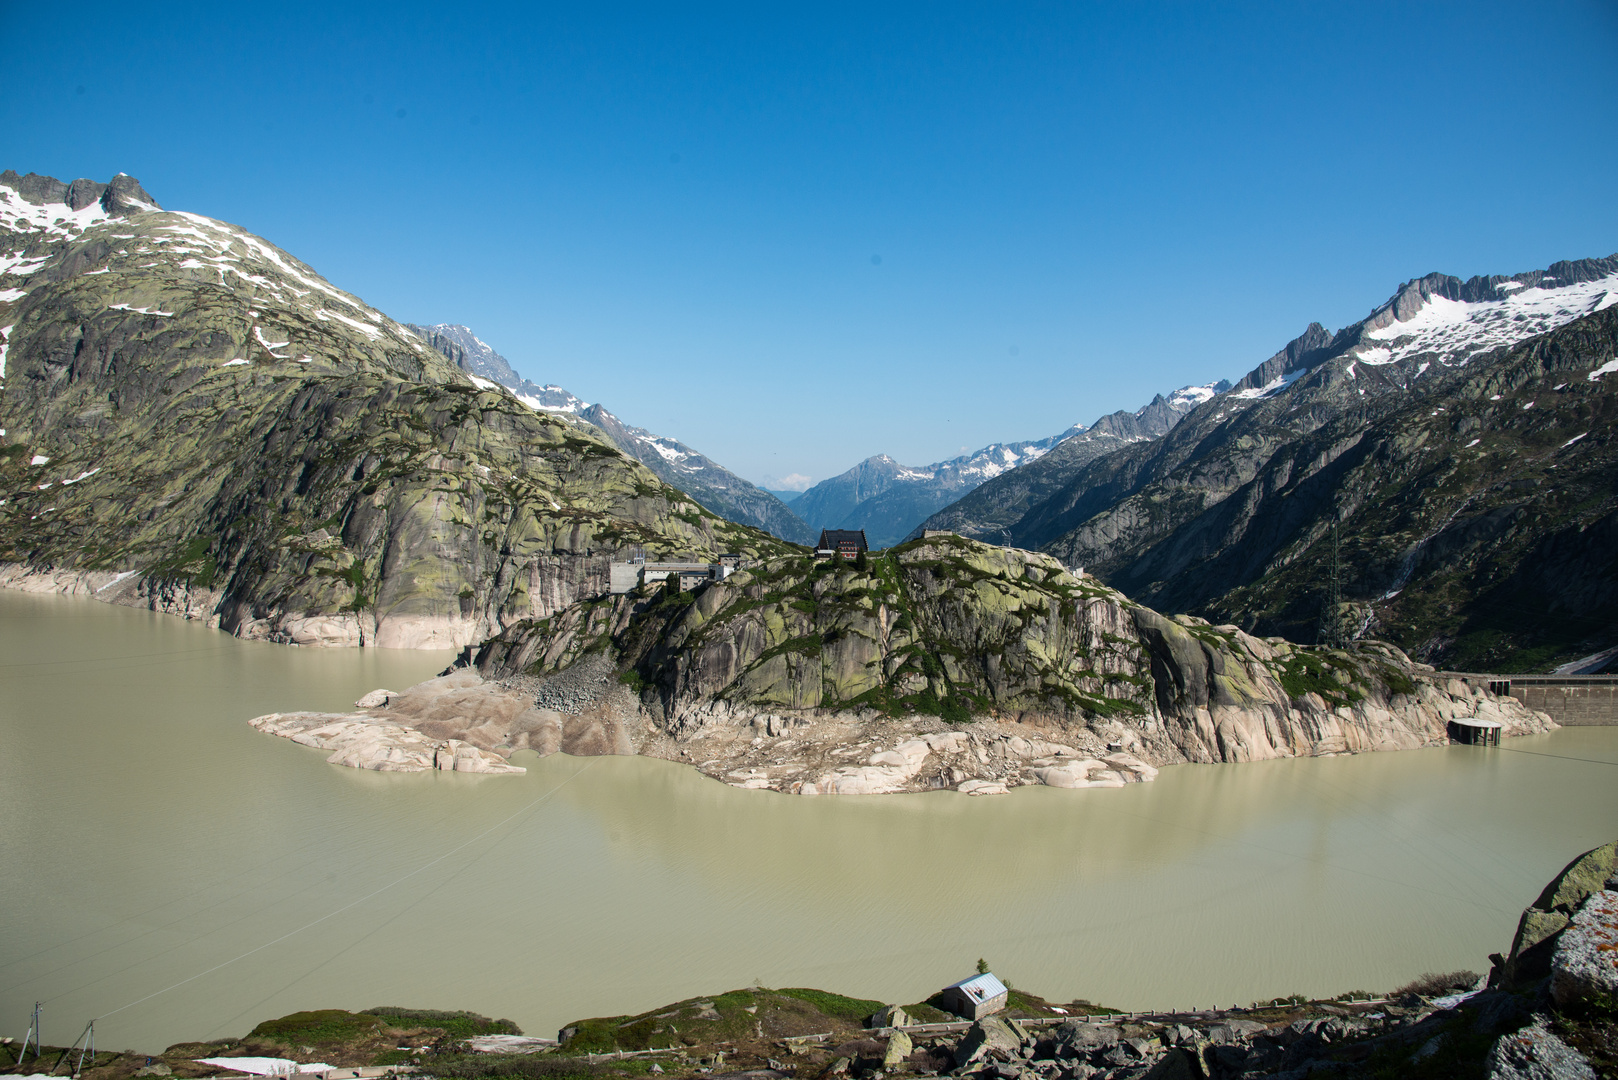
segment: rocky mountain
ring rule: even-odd
[[[238,635],[313,644],[443,647],[480,640],[518,618],[542,618],[603,590],[612,553],[631,547],[670,554],[746,549],[760,555],[789,550],[769,536],[712,516],[622,453],[592,426],[565,414],[537,411],[500,386],[477,384],[409,330],[246,229],[193,214],[162,210],[132,177],[120,176],[105,185],[6,172],[0,176],[0,550],[8,584],[82,592],[207,619]]]
[[[1194,408],[1231,388],[1226,380],[1200,386],[1184,387],[1165,397],[1159,393],[1150,403],[1133,413],[1122,410],[1103,416],[1088,428],[1078,425],[1041,443],[1023,444],[1034,449],[1015,460],[1007,457],[969,478],[976,481],[939,491],[955,501],[936,499],[934,513],[912,521],[904,536],[917,537],[926,529],[945,530],[980,539],[998,542],[1006,540],[1017,508],[1035,502],[1052,488],[1051,478],[1064,475],[1067,470],[1128,444],[1160,438]],[[973,495],[992,483],[993,495]],[[996,449],[992,447],[973,456],[974,461]]]
[[[610,597],[578,603],[551,619],[519,621],[463,658],[486,678],[534,677],[572,669],[584,657],[614,659],[622,681],[637,687],[652,730],[629,713],[617,722],[630,751],[689,761],[727,782],[786,791],[866,793],[983,783],[1111,786],[1151,777],[1150,763],[1237,761],[1443,743],[1449,718],[1487,714],[1518,733],[1548,729],[1548,718],[1435,677],[1391,646],[1368,642],[1349,650],[1309,649],[1187,616],[1165,617],[1088,577],[1074,576],[1049,556],[944,536],[913,541],[852,564],[794,556],[767,559],[698,592]]]
[[[885,548],[900,541],[924,518],[994,476],[1043,454],[1072,431],[1042,441],[995,444],[952,460],[921,467],[904,466],[888,455],[872,456],[847,471],[812,486],[792,504],[795,511],[814,528],[863,529],[872,548]]]
[[[728,519],[759,528],[794,543],[811,544],[816,534],[774,495],[755,486],[677,440],[625,424],[599,404],[590,405],[557,385],[540,386],[517,375],[506,359],[480,339],[467,327],[455,324],[424,326],[409,324],[409,328],[463,370],[474,376],[512,389],[521,401],[538,410],[575,414],[602,430],[620,449],[708,509]]]
[[[873,548],[883,548],[920,533],[921,523],[986,482],[1043,458],[1056,447],[1075,444],[1063,454],[1083,453],[1078,446],[1113,447],[1124,441],[1158,437],[1197,404],[1230,387],[1223,382],[1203,387],[1186,387],[1165,398],[1160,395],[1137,413],[1118,412],[1102,418],[1089,428],[1079,424],[1043,440],[993,444],[957,458],[920,467],[904,466],[885,454],[871,457],[844,473],[817,484],[791,503],[793,511],[814,528],[864,529]]]
[[[1612,408],[1613,307],[1618,304],[1618,257],[1557,263],[1547,270],[1466,280],[1435,274],[1407,283],[1365,319],[1331,335],[1316,323],[1226,393],[1194,409],[1166,437],[1063,469],[1051,469],[1033,499],[1001,478],[969,496],[977,519],[1000,513],[1014,542],[1084,566],[1143,603],[1235,621],[1253,631],[1313,639],[1330,578],[1329,534],[1337,525],[1343,594],[1352,610],[1338,613],[1352,632],[1382,635],[1434,662],[1504,670],[1530,669],[1618,645],[1610,601],[1617,576],[1605,551],[1614,526],[1613,466],[1605,433]]]

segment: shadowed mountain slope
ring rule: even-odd
[[[1317,323],[1224,394],[1190,412],[1167,436],[1065,469],[1043,461],[1039,499],[1015,501],[1011,473],[973,494],[974,501],[1000,502],[1013,542],[1085,567],[1145,604],[1237,622],[1250,630],[1312,640],[1327,591],[1329,527],[1339,521],[1347,611],[1337,613],[1350,632],[1375,633],[1436,662],[1518,668],[1569,660],[1614,644],[1611,622],[1601,615],[1611,572],[1590,545],[1611,526],[1613,473],[1605,448],[1612,380],[1600,370],[1611,358],[1612,308],[1618,304],[1618,257],[1558,263],[1544,271],[1467,280],[1434,274],[1408,283],[1364,320],[1330,336]],[[1552,551],[1570,587],[1553,591],[1557,604],[1505,599],[1499,588],[1540,575]]]

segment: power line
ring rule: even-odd
[[[1573,756],[1523,750],[1509,747],[1496,746],[1491,748],[1514,753],[1590,763],[1597,763],[1618,766],[1618,761],[1610,761],[1603,759],[1596,759]]]

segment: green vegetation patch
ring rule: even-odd
[[[198,534],[166,559],[160,561],[147,571],[147,576],[155,580],[171,580],[182,578],[199,587],[208,588],[213,585],[218,571],[217,561],[210,551],[212,541],[209,536]]]
[[[383,1018],[393,1027],[432,1027],[441,1029],[452,1039],[461,1040],[483,1035],[498,1034],[522,1035],[521,1029],[510,1019],[492,1019],[472,1012],[417,1009],[386,1006],[368,1009],[364,1015]]]
[[[883,1008],[884,1002],[865,999],[856,999],[821,990],[809,988],[785,988],[774,993],[809,1003],[825,1015],[850,1019],[863,1019]]]
[[[1364,693],[1352,685],[1352,667],[1328,654],[1299,648],[1281,661],[1279,681],[1290,698],[1297,699],[1313,691],[1333,706],[1349,705],[1363,698]]]
[[[262,1022],[250,1032],[247,1038],[293,1044],[315,1044],[354,1041],[360,1039],[389,1024],[382,1017],[366,1013],[352,1013],[345,1010],[329,1009],[296,1012],[280,1018]]]
[[[777,989],[747,988],[704,998],[691,999],[632,1016],[598,1017],[570,1023],[563,1031],[572,1030],[557,1053],[565,1056],[656,1049],[681,1050],[689,1046],[757,1038],[761,1028],[769,1039],[856,1028],[881,1007],[883,1002],[851,998],[812,988]]]

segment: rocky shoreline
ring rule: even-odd
[[[676,1080],[892,1080],[933,1077],[979,1080],[1302,1080],[1308,1077],[1478,1077],[1487,1080],[1598,1080],[1618,1073],[1618,841],[1580,855],[1552,880],[1523,915],[1508,954],[1493,956],[1490,972],[1426,975],[1392,993],[1312,1001],[1294,997],[1193,1013],[1124,1013],[1082,1000],[1060,1003],[1010,988],[1001,1009],[972,1021],[948,1014],[945,993],[905,1007],[804,988],[775,990],[755,986],[664,1005],[642,1013],[569,1021],[554,1038],[524,1037],[513,1023],[465,1013],[385,1007],[354,1014],[336,1008],[296,1013],[260,1024],[245,1038],[175,1045],[155,1058],[128,1052],[96,1055],[82,1073],[84,1080],[263,1075],[267,1061],[330,1079],[405,1073],[451,1080],[591,1080],[654,1075]],[[70,1057],[61,1047],[29,1062],[0,1063],[0,1072],[31,1074]]]
[[[275,713],[249,721],[256,729],[330,752],[331,763],[382,771],[517,772],[508,759],[518,751],[579,756],[640,755],[682,763],[731,786],[796,794],[885,794],[951,789],[970,795],[1004,794],[1014,787],[1039,784],[1064,788],[1113,787],[1155,779],[1159,766],[1187,760],[1121,722],[1069,723],[986,717],[955,725],[931,716],[892,718],[847,709],[743,710],[717,700],[669,722],[649,711],[604,658],[596,656],[549,678],[518,676],[493,681],[464,666],[399,692],[378,689],[360,700],[352,713]],[[1408,709],[1425,720],[1365,746],[1327,738],[1300,749],[1303,756],[1443,744],[1450,717],[1497,718],[1508,736],[1544,732],[1555,725],[1512,700],[1451,680],[1422,684]]]
[[[953,539],[909,546],[869,572],[842,567],[800,569],[793,560],[736,575],[670,605],[666,596],[609,596],[565,609],[542,633],[529,623],[463,651],[458,667],[402,692],[382,691],[347,713],[272,713],[249,721],[259,730],[327,751],[332,763],[382,771],[518,772],[513,752],[640,755],[683,763],[731,786],[796,794],[885,794],[950,789],[971,795],[1003,794],[1018,786],[1115,787],[1152,780],[1165,764],[1233,762],[1441,746],[1457,719],[1496,722],[1506,737],[1552,730],[1550,717],[1419,665],[1385,642],[1363,641],[1346,650],[1311,650],[1185,616],[1161,616],[1034,553],[989,549]],[[35,570],[0,565],[0,587],[83,596],[220,624],[218,594],[128,573]],[[451,643],[460,631],[405,614],[393,619],[349,613],[239,624],[238,636],[311,644]],[[1061,707],[974,706],[946,719],[938,702],[971,682],[963,657],[976,649],[991,677],[982,700],[1031,701],[1032,680],[1068,680]],[[811,626],[788,645],[819,650],[813,656],[765,648],[771,611],[780,608]],[[848,678],[888,678],[853,702],[793,689],[812,664],[815,687]],[[987,654],[984,639],[1015,642],[1023,673],[1011,675],[1014,653]],[[765,591],[770,575],[815,601]],[[955,597],[964,582],[974,582],[970,604]],[[933,675],[923,662],[933,651],[944,658]],[[646,681],[646,672],[674,679],[673,688]],[[954,560],[940,579],[940,551]],[[787,621],[768,635],[796,634]],[[923,622],[943,619],[928,638]],[[749,650],[763,657],[743,669]]]
[[[474,620],[447,616],[412,614],[377,615],[374,611],[341,611],[310,615],[282,611],[226,622],[227,598],[223,591],[182,580],[158,580],[134,571],[117,572],[35,568],[19,563],[0,563],[0,588],[29,593],[83,597],[121,606],[144,609],[201,622],[208,627],[226,630],[238,638],[309,647],[374,647],[408,649],[462,649],[479,638],[479,624]]]

